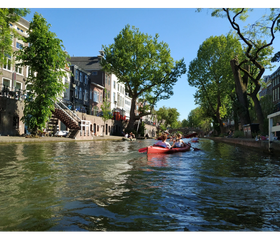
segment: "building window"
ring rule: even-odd
[[[75,98],[78,98],[78,88],[76,86],[75,91]]]
[[[3,84],[4,86],[9,88],[10,86],[11,81],[7,79],[3,79]]]
[[[81,71],[80,74],[80,82],[83,82],[83,75]]]
[[[9,70],[13,69],[11,67],[11,56],[10,55],[6,55],[7,59],[7,60],[6,64],[3,65],[3,69]]]
[[[21,49],[23,48],[23,45],[17,42],[16,43],[16,48]]]
[[[110,99],[110,91],[108,89],[107,94],[107,98]]]
[[[85,83],[87,86],[88,82],[88,77],[89,76],[85,75]]]
[[[97,73],[98,72],[94,71],[93,70],[92,75],[97,75]]]
[[[77,69],[75,72],[75,80],[78,80],[79,78],[79,71]]]
[[[102,96],[103,96],[102,92],[100,92],[100,103],[102,103]]]
[[[115,81],[113,81],[113,88],[115,89],[116,88],[115,83]]]
[[[23,74],[22,69],[22,67],[17,65],[16,66],[16,72],[20,74]]]
[[[113,92],[113,101],[115,102],[116,101],[115,92]]]
[[[92,100],[92,91],[90,91],[90,100]]]
[[[25,32],[23,30],[18,27],[17,26],[17,30],[21,32]]]
[[[82,88],[80,88],[79,91],[79,99],[82,100],[83,99],[82,96]]]
[[[88,94],[86,89],[84,92],[84,101],[88,101]]]
[[[99,97],[99,92],[95,91],[94,92],[93,101],[97,103],[100,101],[98,101]]]
[[[17,90],[21,90],[21,88],[22,84],[20,82],[16,82],[15,90],[16,89]]]

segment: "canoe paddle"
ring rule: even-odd
[[[187,144],[190,145],[191,148],[195,151],[201,150],[201,149],[193,147],[192,147],[190,143]]]

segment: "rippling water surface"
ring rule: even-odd
[[[209,140],[204,140],[191,145],[202,150],[164,155],[156,155],[148,156],[142,153],[138,153],[138,149],[153,144],[155,140],[143,140],[134,142],[76,142],[0,145],[0,231],[280,231],[280,157],[273,157],[245,149]]]

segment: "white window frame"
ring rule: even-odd
[[[86,88],[84,91],[84,101],[88,101],[88,94]]]
[[[98,102],[102,103],[103,95],[101,91],[99,95],[99,99],[100,101]]]
[[[79,95],[78,87],[75,87],[75,98],[78,99]]]
[[[18,65],[16,65],[15,68],[16,73],[20,75],[23,75],[23,67]],[[22,71],[19,71],[20,70]]]
[[[3,85],[9,88],[10,90],[11,88],[11,86],[12,80],[7,78],[2,78],[2,88],[3,86]],[[8,81],[9,83],[9,85],[8,86],[4,84],[4,80]]]
[[[22,90],[22,83],[17,81],[16,80],[15,89],[16,90]],[[20,84],[20,88],[16,88],[17,84]]]
[[[8,71],[12,72],[12,63],[11,56],[8,56],[7,59],[7,63],[3,65],[3,69],[7,70]],[[10,69],[8,69],[8,66],[10,66]]]
[[[93,97],[93,102],[99,103],[99,92],[94,90]]]
[[[79,93],[79,99],[82,100],[83,99],[82,94],[82,88],[80,86]]]
[[[17,41],[16,44],[16,48],[18,49],[22,49],[23,47],[23,44],[22,44]],[[18,45],[22,46],[21,48],[19,47],[18,46]]]

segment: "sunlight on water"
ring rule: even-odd
[[[191,145],[202,150],[168,154],[148,155],[144,153],[139,153],[138,149],[153,144],[156,140],[138,140],[134,142],[64,142],[56,143],[0,145],[0,203],[0,231],[221,231],[225,230],[248,231],[279,231],[280,213],[279,157],[273,157],[257,152],[204,139]]]

